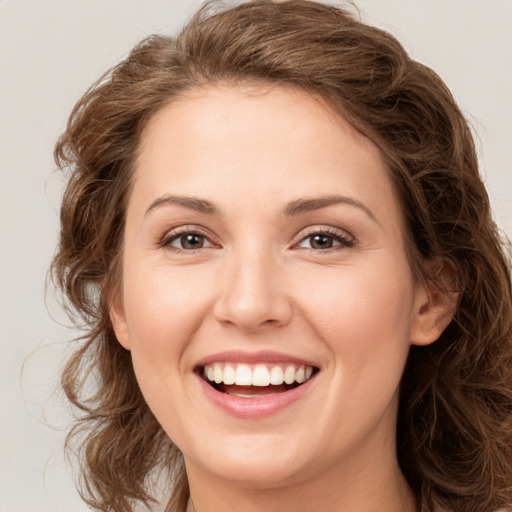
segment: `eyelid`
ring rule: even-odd
[[[315,225],[304,229],[297,234],[295,238],[296,241],[293,243],[292,248],[296,248],[300,249],[299,244],[309,237],[319,234],[330,236],[339,241],[341,245],[328,249],[323,249],[323,250],[303,248],[302,249],[310,250],[316,252],[321,252],[325,253],[338,250],[341,248],[352,247],[356,244],[355,237],[346,231],[339,228],[335,228],[330,226]]]
[[[197,251],[202,249],[217,248],[221,247],[221,245],[209,230],[195,224],[180,225],[167,230],[164,235],[157,239],[157,246],[174,250],[178,252],[190,252]],[[300,231],[294,238],[295,240],[292,245],[292,249],[300,249],[299,244],[309,237],[318,234],[330,236],[339,241],[340,245],[330,249],[325,249],[321,250],[315,249],[301,248],[317,252],[322,252],[326,253],[332,251],[339,250],[339,248],[350,247],[355,246],[355,238],[345,230],[329,226],[316,225],[310,226]],[[202,248],[185,250],[171,246],[171,242],[177,239],[179,236],[187,233],[200,235],[207,239],[211,246]]]
[[[166,231],[164,235],[157,240],[157,244],[159,247],[166,248],[180,252],[192,252],[203,249],[216,248],[220,247],[220,245],[210,231],[198,225],[191,224],[189,225],[180,225]],[[187,233],[193,234],[197,234],[207,239],[211,246],[197,249],[188,249],[188,250],[177,248],[172,246],[171,243],[180,236]]]

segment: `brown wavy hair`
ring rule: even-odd
[[[211,3],[200,10],[177,37],[151,36],[135,47],[126,59],[97,81],[77,103],[55,148],[56,163],[70,175],[62,202],[60,244],[53,263],[53,275],[64,294],[70,313],[77,313],[86,331],[61,376],[65,394],[82,412],[68,440],[75,439],[81,467],[81,493],[89,505],[100,511],[127,512],[139,500],[150,506],[159,470],[173,481],[166,511],[184,511],[189,491],[181,454],[150,412],[137,385],[129,353],[116,340],[109,318],[109,303],[119,284],[125,210],[141,134],[154,113],[185,91],[207,84],[237,83],[276,84],[298,88],[319,97],[379,146],[399,193],[406,222],[407,251],[415,275],[421,279],[436,279],[425,271],[425,261],[450,261],[457,273],[458,306],[453,320],[435,344],[411,349],[401,385],[397,438],[398,460],[423,512],[432,512],[440,505],[456,512],[489,512],[512,505],[512,298],[509,256],[490,213],[488,196],[481,179],[471,130],[446,86],[432,70],[410,58],[395,37],[363,23],[346,10],[303,0],[280,1],[258,0],[213,12]]]

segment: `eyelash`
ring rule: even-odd
[[[205,234],[204,232],[194,227],[195,228],[184,226],[167,234],[158,242],[160,247],[169,249],[178,252],[192,253],[203,249],[220,247],[218,244],[210,240],[210,235]],[[300,248],[301,243],[316,236],[322,236],[330,238],[339,244],[325,249],[319,249],[303,247],[306,250],[317,253],[328,253],[339,250],[343,248],[349,248],[355,245],[354,239],[343,235],[337,230],[332,229],[325,228],[312,230],[304,235],[299,241],[292,246],[292,248]],[[187,249],[174,246],[171,244],[185,235],[194,235],[204,238],[210,245],[207,247],[202,247],[195,249]]]
[[[197,251],[208,247],[202,247],[195,249],[186,249],[172,246],[172,243],[185,235],[193,235],[201,237],[205,239],[213,247],[218,247],[219,245],[215,243],[210,240],[210,236],[195,227],[194,228],[185,226],[182,227],[167,233],[160,241],[159,244],[162,248],[166,248],[178,252],[186,252],[188,253]]]
[[[316,229],[312,230],[304,235],[293,247],[297,247],[298,246],[305,241],[319,235],[325,237],[330,238],[339,243],[340,245],[325,249],[303,248],[312,252],[319,253],[328,253],[342,249],[347,248],[354,247],[355,243],[351,237],[341,234],[339,230],[326,228]]]

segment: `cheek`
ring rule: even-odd
[[[316,327],[332,352],[340,357],[335,359],[342,362],[349,360],[353,368],[361,368],[365,365],[376,366],[385,360],[394,366],[395,362],[401,366],[409,350],[410,324],[414,293],[411,276],[407,265],[396,264],[395,268],[375,263],[334,270],[321,276],[317,274],[315,281],[304,282],[302,307],[306,311],[312,325]]]
[[[211,306],[211,300],[202,283],[184,276],[180,277],[183,273],[170,272],[168,268],[145,265],[136,266],[132,264],[126,274],[124,291],[125,311],[128,324],[132,360],[137,380],[146,401],[155,416],[176,443],[187,436],[182,427],[182,421],[175,411],[186,411],[192,408],[182,387],[184,377],[190,369],[186,364],[186,353]]]
[[[164,362],[178,363],[177,355],[179,356],[202,323],[212,306],[210,288],[204,285],[206,279],[193,279],[190,272],[173,272],[164,266],[154,268],[150,264],[137,267],[132,265],[125,278],[124,303],[133,358],[155,358],[160,366]]]

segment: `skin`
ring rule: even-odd
[[[448,305],[439,294],[414,279],[403,247],[403,217],[397,197],[377,147],[311,95],[290,88],[218,86],[190,91],[158,112],[143,134],[126,220],[122,290],[112,306],[111,317],[119,342],[131,352],[138,382],[148,404],[166,432],[183,452],[191,493],[189,509],[197,512],[232,511],[414,511],[414,499],[397,465],[395,446],[398,386],[410,345],[423,345],[434,342],[448,322]],[[277,351],[312,362],[320,370],[299,401],[270,416],[254,419],[237,418],[220,410],[205,395],[195,369],[200,359],[228,349],[252,354],[261,350]],[[341,202],[289,214],[297,200],[335,196],[344,198]],[[213,204],[218,212],[198,211],[191,202],[169,198],[194,197]],[[176,233],[200,232],[196,250],[185,248]],[[327,249],[314,245],[312,235],[326,232]]]

